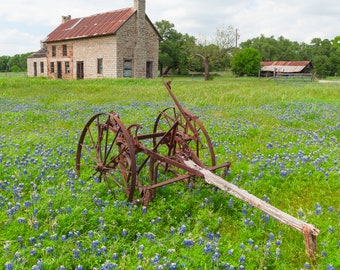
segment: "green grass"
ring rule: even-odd
[[[74,173],[75,153],[81,130],[92,115],[99,112],[117,111],[125,126],[136,122],[143,126],[141,133],[149,133],[160,110],[174,105],[161,80],[116,79],[69,81],[14,77],[0,79],[0,110],[1,114],[0,159],[0,267],[13,265],[15,269],[58,269],[62,266],[69,270],[81,266],[85,269],[108,267],[120,269],[162,269],[230,269],[228,264],[238,269],[298,269],[309,268],[302,234],[268,217],[259,211],[226,193],[205,184],[199,179],[192,188],[180,183],[160,188],[144,215],[142,206],[128,204],[124,195],[118,190],[109,191],[105,184],[89,181],[87,176],[76,177]],[[340,269],[340,234],[339,229],[340,207],[339,142],[340,138],[340,92],[338,84],[300,83],[276,83],[270,80],[254,78],[215,77],[212,81],[205,82],[199,78],[175,77],[171,85],[176,96],[183,106],[199,116],[207,129],[215,147],[218,164],[230,160],[233,166],[226,179],[288,213],[315,225],[321,232],[317,239],[317,269]]]

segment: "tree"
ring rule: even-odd
[[[261,55],[259,51],[253,48],[246,48],[241,50],[236,54],[232,60],[232,69],[235,73],[236,75],[241,76],[247,75],[250,76],[257,75],[260,69]]]
[[[211,41],[205,38],[197,39],[197,44],[196,48],[195,55],[196,56],[200,57],[203,63],[205,78],[205,80],[209,80],[210,76],[209,75],[211,69],[221,68],[223,65],[225,68],[231,56],[231,50],[235,48],[237,42],[236,41],[239,37],[236,30],[232,26],[228,26],[217,29],[215,39]]]
[[[195,39],[187,34],[184,35],[176,31],[173,24],[163,19],[162,21],[154,23],[162,39],[159,46],[159,63],[160,71],[161,75],[165,75],[171,70],[179,72],[177,73],[185,72],[188,70],[189,62],[189,58],[191,54],[192,49],[195,45]]]
[[[0,59],[0,72],[5,72],[9,71],[10,67],[9,69],[8,63],[10,59],[10,57],[8,56],[1,56]]]

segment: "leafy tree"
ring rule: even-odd
[[[209,80],[210,76],[209,77],[210,70],[224,69],[230,62],[231,56],[231,51],[236,47],[236,41],[239,37],[236,30],[232,26],[217,28],[215,40],[210,41],[205,38],[201,38],[201,40],[197,40],[197,44],[195,52],[195,56],[197,56],[202,60],[204,69],[205,80]]]
[[[236,54],[232,60],[232,69],[236,75],[241,76],[247,75],[250,76],[257,75],[259,70],[260,70],[261,54],[257,49],[251,48],[244,48],[246,49],[242,49]]]
[[[5,72],[9,71],[9,67],[8,64],[10,57],[8,56],[1,56],[0,59],[0,72]]]
[[[162,38],[159,49],[159,64],[161,75],[165,75],[171,70],[176,71],[180,73],[188,70],[190,54],[192,49],[195,45],[195,38],[190,36],[187,34],[184,35],[176,31],[173,24],[163,19],[162,21],[154,23],[157,29]]]
[[[331,64],[331,63],[328,57],[324,55],[318,55],[313,58],[314,67],[317,77],[322,78],[324,78],[329,75],[329,71]]]
[[[26,71],[27,69],[27,57],[32,53],[28,53],[24,54],[17,54],[11,57],[10,58],[8,62],[8,67],[12,70],[13,65],[18,67],[15,69],[19,69],[19,71]]]

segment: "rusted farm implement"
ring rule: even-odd
[[[298,230],[303,233],[308,257],[314,259],[316,250],[316,240],[319,230],[312,225],[295,218],[250,194],[246,191],[228,182],[223,179],[230,166],[229,162],[220,165],[216,165],[214,149],[207,131],[198,117],[182,107],[174,95],[169,82],[163,82],[176,106],[167,108],[160,112],[154,123],[153,132],[148,134],[140,134],[142,126],[138,124],[133,124],[125,126],[116,112],[100,113],[93,116],[86,124],[79,139],[76,157],[76,171],[79,177],[80,171],[99,181],[104,181],[111,190],[111,185],[116,185],[125,192],[127,199],[131,202],[140,203],[146,206],[156,195],[156,189],[179,181],[188,182],[197,177],[204,179],[207,183],[212,184],[238,198],[250,204],[275,218],[279,221]],[[223,169],[221,177],[214,174],[217,169]]]

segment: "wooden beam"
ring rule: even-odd
[[[199,166],[191,160],[185,160],[184,158],[184,163],[189,167],[196,170],[204,175],[204,179],[208,184],[212,184],[220,189],[225,191],[239,199],[246,202],[271,216],[280,222],[291,227],[296,229],[304,234],[304,239],[307,255],[314,264],[316,252],[316,237],[320,232],[313,224],[309,224],[290,215],[284,212],[244,190],[233,184],[226,181],[222,178],[216,175],[208,170],[203,168]]]

